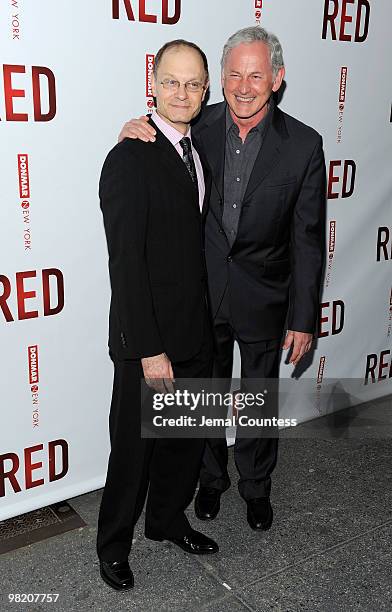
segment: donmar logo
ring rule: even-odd
[[[29,174],[28,163],[28,154],[18,154],[18,163],[19,185],[19,192],[20,198],[30,198]]]
[[[37,270],[31,270],[15,273],[15,286],[7,276],[0,274],[0,308],[6,322],[12,322],[16,319],[21,320],[36,318],[40,316],[51,316],[60,313],[64,307],[64,278],[62,272],[56,268],[42,269],[40,292],[42,297],[42,308],[41,313],[36,307],[36,303],[31,304],[31,300],[36,300],[37,296],[36,278],[37,274]],[[17,313],[12,313],[9,303],[11,294],[16,294]],[[12,302],[14,302],[14,295],[12,295]],[[52,296],[55,291],[55,298]],[[33,288],[30,286],[33,282]]]
[[[390,337],[392,332],[392,287],[391,287],[389,296],[388,315],[388,322],[387,333],[387,337]]]
[[[33,111],[34,121],[41,122],[47,122],[53,119],[56,114],[56,93],[55,78],[53,73],[49,68],[40,66],[32,66],[31,73],[31,91],[29,86],[28,90],[16,87],[13,81],[13,74],[26,74],[26,66],[22,65],[17,65],[3,64],[3,71],[4,96],[5,110],[5,115],[6,121],[29,121],[29,116],[27,112],[16,112],[14,109],[14,98],[25,98],[27,93],[27,97],[32,99],[33,103]],[[46,112],[43,112],[42,105],[42,97],[44,85],[43,78],[46,80],[46,90],[45,95],[48,101],[48,107]]]
[[[317,376],[316,385],[316,391],[315,404],[317,409],[320,414],[322,413],[322,384],[324,373],[326,358],[325,356],[321,356],[319,362],[318,372]]]
[[[346,88],[347,72],[347,67],[343,67],[341,68],[340,89],[339,102],[340,102],[344,103],[345,101]]]
[[[125,10],[125,13],[129,21],[135,21],[151,23],[157,23],[160,16],[162,24],[173,25],[179,22],[181,14],[181,0],[161,0],[161,10],[159,14],[147,13],[146,5],[147,0],[139,0],[137,3],[136,0],[112,0],[112,19],[120,19],[120,3]],[[138,6],[138,13],[136,19],[133,6]]]
[[[330,221],[329,238],[329,246],[328,251],[329,249],[329,254],[333,254],[335,250],[336,229],[336,223],[335,219]]]
[[[329,286],[331,279],[332,270],[334,254],[335,249],[336,229],[336,220],[331,220],[329,224],[328,252],[328,259],[327,268],[325,276],[325,287]]]
[[[38,348],[37,344],[32,346],[28,346],[28,352],[29,374],[29,381],[30,385],[37,384],[39,381],[38,355]]]
[[[338,101],[339,99],[338,112],[338,118],[337,139],[337,143],[340,143],[342,139],[343,119],[344,112],[345,108],[346,92],[347,85],[348,67],[343,66],[340,71],[339,94]]]
[[[155,55],[150,54],[146,54],[145,66],[146,76],[146,91],[147,105],[148,109],[152,109],[154,106],[153,96],[152,89],[152,76],[154,67],[154,63]]]
[[[332,40],[361,42],[365,41],[368,35],[370,12],[370,5],[368,0],[324,0],[324,9],[322,31],[322,39],[326,39],[329,33]]]
[[[69,447],[67,441],[63,439],[58,439],[48,442],[48,448],[44,450],[44,444],[42,443],[26,448],[19,455],[15,452],[10,452],[0,455],[0,497],[4,497],[8,493],[17,493],[39,486],[44,485],[46,480],[53,482],[65,477],[69,469]]]
[[[255,21],[257,25],[261,23],[262,11],[263,4],[263,0],[254,0],[254,7]]]
[[[39,385],[38,387],[39,379],[38,352],[38,345],[28,346],[29,381],[31,395],[32,407],[32,412],[31,416],[33,428],[39,427],[40,423],[39,391]]]
[[[152,76],[155,56],[151,54],[146,54],[146,97],[152,97]]]
[[[325,356],[321,356],[320,358],[318,371],[317,380],[317,384],[321,384],[323,380],[323,378],[325,366],[326,357]]]
[[[24,251],[30,252],[32,248],[32,243],[30,221],[30,201],[24,198],[30,198],[30,183],[28,154],[18,154],[17,159],[19,183],[19,192],[20,198],[23,198],[20,204],[22,208],[23,228]]]

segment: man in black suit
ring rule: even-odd
[[[184,512],[195,492],[204,445],[204,439],[146,439],[141,437],[141,379],[157,391],[172,390],[173,378],[211,377],[212,363],[212,337],[206,302],[206,275],[203,251],[203,230],[204,200],[209,194],[211,182],[203,172],[202,162],[191,140],[190,121],[198,114],[208,86],[208,66],[204,53],[193,43],[181,40],[168,43],[157,53],[152,84],[157,107],[150,120],[156,131],[156,142],[152,145],[126,139],[110,152],[104,164],[100,182],[100,195],[109,255],[109,269],[112,292],[109,327],[109,347],[114,366],[114,381],[109,423],[110,427],[111,449],[106,482],[99,514],[97,544],[101,575],[104,581],[117,591],[133,588],[133,577],[128,561],[134,528],[143,508],[148,488],[145,527],[145,536],[154,540],[169,540],[191,554],[215,553],[219,548],[213,540],[192,529]]]
[[[222,84],[226,101],[204,108],[192,131],[212,170],[213,180],[205,231],[205,240],[209,290],[218,349],[214,357],[214,377],[229,378],[232,372],[234,339],[238,342],[241,355],[241,380],[260,378],[277,379],[282,336],[287,322],[283,349],[292,349],[290,362],[295,365],[310,348],[316,326],[324,254],[325,166],[321,137],[316,131],[283,112],[274,104],[273,93],[279,91],[285,72],[281,46],[276,36],[259,27],[250,27],[236,32],[225,44],[222,59]],[[270,529],[273,516],[270,500],[271,474],[276,463],[278,443],[276,437],[242,438],[238,431],[233,454],[239,474],[239,492],[247,504],[247,520],[254,530]],[[219,511],[221,494],[231,485],[227,470],[227,448],[225,440],[207,440],[200,476],[200,487],[195,502],[196,515],[201,519],[212,520]],[[153,141],[154,131],[142,118],[127,123],[119,135]]]

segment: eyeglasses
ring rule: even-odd
[[[187,81],[189,82],[183,83],[187,92],[195,93],[201,91],[206,88],[204,84],[197,81]],[[177,91],[182,83],[176,80],[172,79],[165,79],[159,83],[166,89],[173,91]]]

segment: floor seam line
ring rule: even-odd
[[[381,524],[348,539],[315,553],[304,558],[281,569],[271,573],[265,574],[256,580],[232,587],[233,591],[255,585],[260,581],[274,577],[284,572],[300,565],[311,559],[323,556],[327,552],[344,547],[344,545],[352,542],[366,535],[374,532],[385,526],[386,526],[392,523],[392,519],[389,520]]]
[[[203,568],[203,570],[221,586],[227,590],[227,594],[217,600],[220,601],[220,599],[225,599],[225,597],[231,597],[235,599],[241,603],[249,612],[257,612],[255,608],[249,606],[249,604],[242,600],[240,596],[235,593],[235,587],[230,585],[230,590],[226,589],[224,584],[228,584],[216,571],[214,567],[200,558],[196,557],[195,561]],[[205,609],[203,607],[201,610]],[[209,604],[205,604],[208,606]]]

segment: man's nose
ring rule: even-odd
[[[185,84],[180,84],[177,90],[176,95],[180,100],[184,100],[188,98],[188,92],[187,92]]]
[[[241,93],[246,93],[248,92],[250,88],[249,79],[246,77],[242,77],[238,85],[238,88]]]

